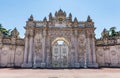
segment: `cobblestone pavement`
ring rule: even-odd
[[[0,78],[120,78],[120,68],[110,68],[94,69],[18,69],[7,68],[3,69],[0,69]]]

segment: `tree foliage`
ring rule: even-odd
[[[0,24],[0,31],[2,34],[3,35],[8,35],[9,37],[11,29],[8,29],[8,30],[1,25],[3,24]]]
[[[116,27],[112,27],[108,30],[106,29],[105,28],[101,34],[103,38],[108,38],[108,37],[112,38],[115,37],[120,36],[120,31],[116,31]]]
[[[120,31],[116,31],[117,28],[115,27],[111,27],[109,30],[109,37],[113,37],[120,36]]]
[[[115,37],[117,35],[116,31],[116,27],[111,27],[109,31],[110,38],[111,37]]]

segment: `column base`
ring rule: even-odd
[[[40,68],[41,67],[41,63],[37,63],[33,65],[33,68]]]
[[[32,68],[32,63],[23,63],[21,67],[24,68]]]
[[[90,65],[90,62],[87,66],[87,67],[94,68],[98,68],[98,64],[96,63],[91,63]]]
[[[75,63],[75,68],[79,68],[80,67],[80,63]]]
[[[7,67],[14,67],[14,63],[10,63],[12,64],[8,64]]]
[[[87,68],[87,64],[83,62],[80,62],[80,68]]]
[[[41,63],[41,68],[45,68],[46,67],[46,63]]]

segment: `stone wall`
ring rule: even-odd
[[[24,45],[24,39],[22,39],[18,37],[19,33],[16,28],[11,32],[11,35],[2,35],[1,33],[0,38],[0,67],[21,67],[22,62],[23,64],[23,59]]]
[[[98,39],[96,42],[96,49],[97,63],[99,64],[100,68],[101,66],[106,67],[120,67],[120,57],[119,59],[120,55],[120,41],[119,37],[116,37],[112,38],[108,38]]]

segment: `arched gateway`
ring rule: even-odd
[[[55,68],[64,68],[68,67],[68,66],[69,58],[68,60],[69,56],[68,57],[69,49],[69,42],[64,38],[57,38],[53,41],[52,48],[52,66]]]
[[[51,12],[49,15],[49,19],[48,21],[46,17],[42,20],[44,21],[35,21],[33,17],[34,16],[30,16],[25,27],[26,31],[25,36],[25,45],[24,58],[24,62],[22,66],[23,67],[31,67],[38,68],[36,67],[45,68],[71,68],[90,67],[97,67],[95,49],[95,36],[94,32],[95,28],[94,27],[94,23],[90,17],[91,16],[88,16],[87,21],[81,22],[78,21],[76,17],[73,21],[72,18],[72,14],[70,13],[67,18],[65,11],[64,13],[60,8],[60,10],[56,12],[54,16],[53,16]]]

